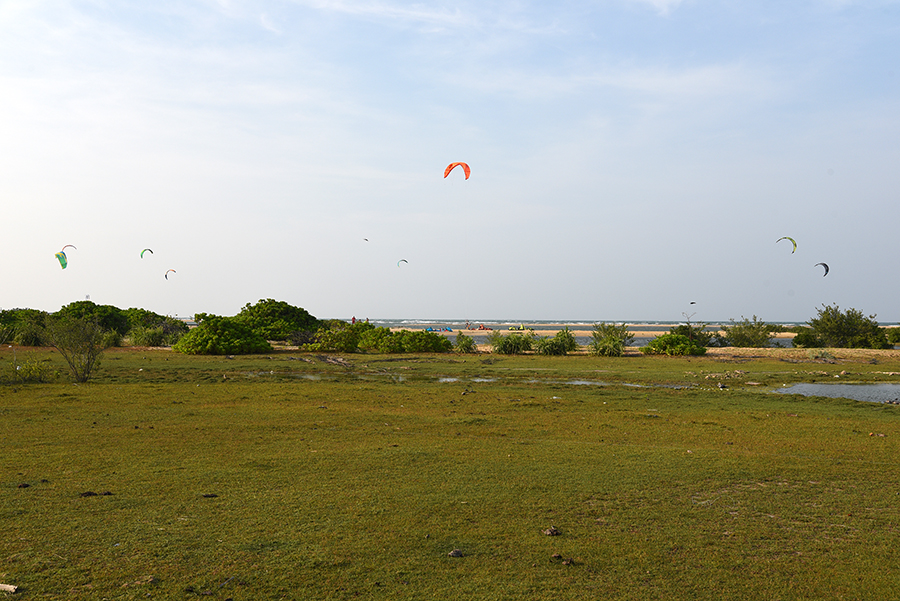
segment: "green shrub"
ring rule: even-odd
[[[884,328],[888,342],[894,345],[900,344],[900,327],[892,327],[888,328]]]
[[[43,331],[48,313],[32,309],[11,309],[0,311],[0,324],[6,332],[6,341],[21,346],[40,346],[44,344]]]
[[[569,352],[576,350],[578,346],[574,336],[566,326],[565,328],[557,332],[554,337],[543,337],[535,341],[535,349],[538,354],[545,355],[565,355]]]
[[[596,323],[592,333],[592,339],[588,346],[589,355],[596,356],[618,357],[623,355],[626,347],[630,345],[634,339],[634,335],[628,330],[628,326],[624,323],[617,325],[613,323]]]
[[[13,367],[12,381],[19,383],[45,383],[50,381],[52,373],[51,367],[44,362],[29,358],[23,362],[15,364]]]
[[[478,349],[475,341],[472,337],[465,335],[462,331],[458,331],[456,337],[455,348],[457,352],[464,353],[476,353]]]
[[[706,347],[703,346],[683,335],[675,334],[664,334],[650,341],[647,346],[640,348],[642,353],[649,354],[684,355],[701,355],[706,353]]]
[[[293,306],[283,301],[276,301],[272,299],[262,299],[253,305],[247,302],[235,319],[246,324],[254,331],[267,340],[290,340],[293,333],[302,331],[307,332],[315,332],[320,326],[319,321],[302,308]]]
[[[452,351],[452,344],[449,339],[442,335],[437,333],[420,330],[411,331],[406,330],[397,332],[401,340],[403,351],[411,353],[430,352],[440,353]]]
[[[266,340],[244,323],[233,318],[224,317],[206,314],[196,314],[195,319],[198,323],[197,327],[185,334],[172,348],[176,351],[187,354],[222,355],[263,353],[273,350]]]
[[[128,336],[130,344],[134,346],[140,346],[155,347],[166,346],[167,335],[162,327],[146,327],[140,326],[131,329]]]
[[[726,334],[727,339],[731,345],[736,347],[759,348],[771,347],[770,339],[773,331],[779,329],[759,319],[754,314],[751,321],[743,316],[740,322],[730,319],[732,325],[722,327]]]
[[[128,316],[120,309],[111,305],[98,305],[89,300],[74,302],[64,306],[54,314],[60,317],[69,318],[84,318],[94,320],[103,330],[116,332],[123,337],[129,329]]]
[[[100,355],[107,348],[106,344],[110,338],[107,331],[101,326],[95,317],[78,317],[54,315],[47,319],[44,335],[48,342],[58,350],[68,365],[76,382],[83,383],[89,380],[94,370],[99,364]]]
[[[365,322],[358,322],[351,324],[338,320],[330,320],[328,328],[320,328],[315,335],[315,341],[304,346],[304,350],[315,351],[340,352],[350,353],[357,352],[362,335],[367,331],[376,328]]]
[[[683,335],[703,346],[710,347],[718,347],[727,346],[728,342],[718,331],[706,330],[708,324],[701,322],[696,324],[680,324],[670,328],[669,333]]]
[[[796,335],[791,342],[793,347],[798,348],[820,348],[824,346],[824,344],[810,327],[799,327]]]
[[[370,326],[362,331],[358,344],[360,350],[383,353],[410,353],[433,352],[447,352],[452,350],[452,343],[446,338],[439,334],[422,330],[403,330],[391,332],[389,328],[381,327],[375,328]]]
[[[878,324],[874,315],[866,317],[860,310],[850,308],[845,312],[841,312],[837,305],[831,306],[823,305],[822,309],[817,310],[817,316],[807,322],[817,338],[822,342],[822,346],[832,348],[867,348],[882,349],[892,347],[886,338],[885,331]]]
[[[165,316],[144,309],[130,308],[123,311],[129,323],[128,337],[130,344],[137,346],[170,346],[176,343],[189,329],[186,323],[171,317]]]
[[[533,349],[535,338],[533,331],[529,331],[522,333],[517,332],[506,335],[501,334],[499,331],[494,331],[488,337],[488,341],[494,353],[512,355],[521,354]]]

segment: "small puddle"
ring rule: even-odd
[[[866,384],[836,384],[814,383],[800,383],[782,387],[774,391],[783,394],[799,394],[805,396],[819,396],[833,398],[845,398],[853,400],[879,403],[900,404],[900,384],[894,383]]]

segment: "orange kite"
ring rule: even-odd
[[[447,178],[450,173],[454,168],[461,165],[465,174],[465,179],[468,179],[471,171],[469,166],[464,162],[454,162],[447,166],[444,172],[444,178]]]

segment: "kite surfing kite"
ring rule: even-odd
[[[177,273],[174,269],[169,269],[165,274],[165,278],[167,281],[168,277],[168,272]]]
[[[444,178],[447,178],[451,171],[457,166],[461,166],[464,172],[466,181],[469,177],[471,172],[470,167],[466,163],[462,162],[454,162],[447,166],[444,172]]]
[[[152,249],[146,248],[142,250],[140,254],[141,258],[143,258],[145,252],[150,252],[152,255],[153,253]]]
[[[823,266],[825,271],[824,272],[823,277],[827,276],[827,275],[829,272],[829,267],[827,264],[823,263],[818,263],[814,266]]]
[[[404,259],[401,259],[397,264],[398,268],[400,267],[400,263],[407,263],[408,265],[408,261]]]
[[[58,253],[55,253],[55,256],[58,260],[60,264],[62,269],[66,269],[67,265],[67,257],[65,253],[65,249],[70,247],[76,250],[78,249],[74,245],[68,244],[63,247]]]
[[[782,240],[789,240],[793,245],[792,255],[797,249],[797,244],[796,242],[793,238],[785,236],[776,240],[776,244]]]

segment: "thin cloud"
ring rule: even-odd
[[[351,15],[401,21],[424,23],[432,25],[457,26],[466,24],[469,20],[458,10],[450,11],[445,9],[435,10],[420,4],[414,4],[409,7],[404,7],[378,2],[345,2],[341,0],[308,0],[300,3],[318,10],[336,12]]]
[[[632,2],[651,6],[661,15],[668,15],[681,4],[683,0],[629,0]]]

